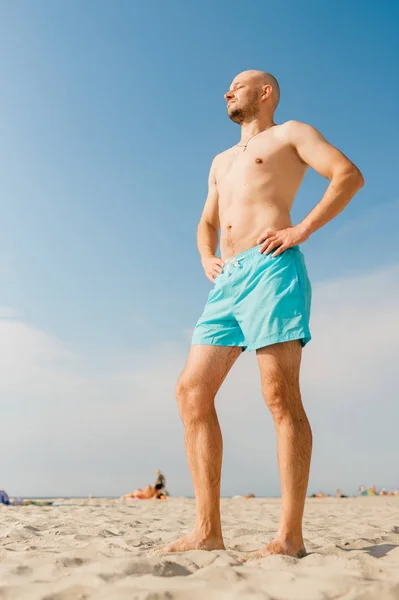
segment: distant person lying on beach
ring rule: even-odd
[[[390,496],[399,495],[399,491],[398,490],[390,491],[385,488],[381,488],[378,493],[378,495],[383,496]]]
[[[148,499],[153,498],[155,494],[155,487],[149,484],[143,490],[140,488],[137,489],[132,492],[126,494],[120,499]]]
[[[31,500],[27,499],[25,500],[21,498],[14,498],[10,499],[8,495],[4,490],[0,490],[0,504],[12,506],[26,506],[30,505],[43,506],[49,506],[53,505],[53,501],[49,501]]]
[[[168,492],[163,488],[157,488],[149,483],[143,490],[140,488],[128,493],[121,497],[122,500],[129,499],[149,499],[154,498],[163,500],[167,498]]]
[[[248,493],[250,494],[242,495],[236,495],[231,498],[233,499],[248,499],[255,498],[255,495],[252,493]]]

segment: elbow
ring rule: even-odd
[[[356,191],[360,190],[364,185],[364,178],[360,170],[354,165],[353,164],[352,174],[352,178],[354,182],[355,188],[356,186]]]
[[[336,171],[337,178],[341,179],[353,189],[355,193],[361,189],[364,185],[364,179],[362,174],[360,170],[352,163],[348,164],[350,165],[346,165],[337,172]]]
[[[216,232],[218,232],[218,224],[216,223],[214,223],[207,219],[206,217],[202,216],[199,222],[198,227],[199,229],[201,226],[205,226],[208,230],[210,228]]]
[[[362,174],[358,167],[352,163],[351,163],[347,170],[347,176],[349,180],[350,180],[356,192],[360,190],[364,185],[364,179]]]

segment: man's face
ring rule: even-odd
[[[249,117],[255,116],[259,111],[260,99],[262,91],[259,82],[253,80],[255,79],[244,75],[238,75],[233,81],[228,92],[224,96],[227,102],[227,112],[230,119],[237,123],[241,123]]]

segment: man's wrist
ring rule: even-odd
[[[311,227],[310,226],[306,221],[303,221],[295,226],[297,230],[304,239],[305,240],[307,240],[313,232]]]
[[[212,258],[215,257],[215,253],[214,253],[210,251],[205,251],[207,252],[200,252],[200,256],[201,262],[202,262],[208,258]]]

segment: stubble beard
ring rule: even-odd
[[[244,111],[241,109],[237,108],[227,112],[230,119],[234,122],[241,125],[244,119]]]
[[[258,100],[257,93],[251,102],[244,108],[238,108],[232,107],[231,110],[228,110],[228,117],[234,122],[241,125],[246,121],[254,118],[259,113]]]

